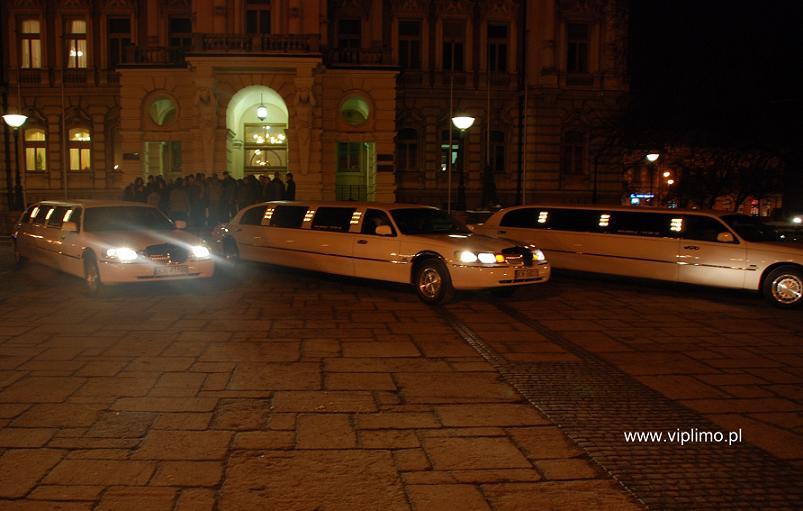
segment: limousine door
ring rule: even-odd
[[[678,256],[680,282],[734,288],[743,288],[745,280],[747,247],[739,243],[727,227],[713,217],[690,215],[684,218],[683,236]],[[718,234],[728,232],[734,241],[717,241]]]
[[[384,211],[368,208],[365,213],[361,229],[360,235],[354,237],[354,246],[353,250],[355,276],[380,280],[400,282],[409,282],[409,273],[398,262],[400,243],[396,229],[392,225],[388,216]],[[385,236],[375,233],[378,226],[389,226],[391,234]]]

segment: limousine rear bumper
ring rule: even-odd
[[[466,290],[474,290],[501,287],[528,285],[547,282],[551,274],[551,266],[547,263],[524,267],[515,267],[511,266],[497,267],[485,267],[453,264],[450,268],[452,283],[455,289]]]
[[[148,263],[121,263],[104,261],[99,267],[101,282],[108,284],[162,280],[176,280],[196,278],[208,278],[214,275],[214,262],[211,260],[189,261],[185,264],[177,265],[159,265]]]

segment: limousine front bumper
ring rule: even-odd
[[[528,285],[547,282],[551,275],[551,267],[549,263],[542,263],[529,266],[513,266],[509,265],[491,266],[463,265],[454,263],[449,267],[453,288],[463,290],[475,290],[502,287]]]
[[[151,262],[144,262],[124,263],[113,261],[101,261],[99,268],[102,283],[108,284],[163,280],[176,280],[198,278],[211,278],[214,273],[214,263],[212,259],[207,260],[189,260],[185,263],[179,264],[155,264]]]

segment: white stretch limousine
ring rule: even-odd
[[[413,284],[420,298],[426,303],[443,303],[450,299],[454,290],[471,290],[493,288],[506,288],[548,281],[551,269],[540,250],[530,246],[516,246],[506,241],[474,234],[443,211],[433,207],[414,205],[347,202],[279,202],[257,204],[241,210],[228,225],[219,227],[214,234],[223,255],[229,259],[241,259],[355,277]]]
[[[30,259],[83,278],[90,293],[97,294],[105,284],[212,277],[214,265],[209,251],[202,240],[187,232],[180,231],[174,223],[155,207],[135,202],[96,200],[77,200],[73,201],[43,201],[28,208],[15,226],[12,235],[15,257],[18,263]]]
[[[493,214],[484,224],[471,226],[475,232],[539,245],[555,268],[759,291],[775,304],[785,307],[799,306],[803,301],[803,246],[781,241],[776,233],[756,218],[738,214],[711,211],[644,209],[596,206],[547,206],[533,205],[507,208]]]

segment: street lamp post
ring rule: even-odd
[[[19,142],[19,128],[27,121],[27,116],[20,114],[5,114],[2,119],[13,129],[14,137],[14,149],[16,153],[15,180],[15,186],[12,201],[12,195],[10,190],[8,194],[9,200],[9,209],[16,209],[21,210],[25,208],[24,190],[21,181],[20,157]]]
[[[654,184],[655,162],[660,158],[660,154],[656,152],[651,152],[646,155],[646,159],[648,163],[649,167],[649,181],[650,206],[654,205],[654,194],[653,192]]]
[[[465,138],[465,133],[473,124],[476,118],[464,115],[459,115],[451,118],[453,124],[460,132],[460,140],[458,188],[457,192],[456,209],[464,212],[466,208],[465,187],[465,180],[464,176],[465,172],[464,142]]]

